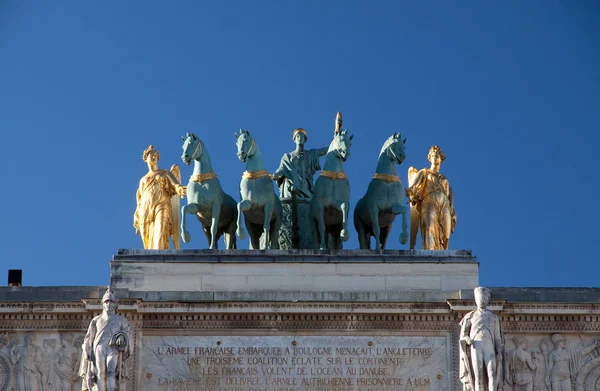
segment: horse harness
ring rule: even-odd
[[[396,175],[391,174],[387,174],[375,173],[372,178],[375,179],[381,180],[389,183],[392,182],[401,182],[400,178]]]
[[[202,157],[202,152],[203,152],[201,147],[202,145],[202,143],[199,139],[196,147],[194,151],[191,156],[192,159],[196,159],[194,157],[199,147],[201,151],[201,152],[199,156],[198,155],[198,159],[201,155]]]
[[[348,179],[345,173],[346,172],[334,172],[325,170],[321,170],[320,175],[331,179],[334,180]]]
[[[252,140],[252,142],[247,152],[247,156],[252,156],[253,154],[254,153],[250,153],[252,149],[252,147],[255,147],[255,151],[256,153],[256,148],[255,139],[251,136],[250,136]]]
[[[244,171],[242,175],[242,178],[253,180],[268,176],[270,176],[269,172],[265,169],[261,170],[255,171]]]
[[[392,143],[393,142],[388,141],[387,143],[386,152],[388,151],[391,152],[391,153],[396,161],[398,161],[398,157],[397,156],[391,147]]]
[[[216,174],[214,171],[212,172],[201,174],[196,174],[191,176],[190,179],[191,182],[197,182],[202,183],[211,179],[216,178]]]

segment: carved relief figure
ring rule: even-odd
[[[477,287],[474,291],[477,309],[468,313],[461,321],[460,342],[460,372],[459,376],[465,391],[497,391],[503,387],[503,380],[504,338],[502,333],[499,318],[486,308],[491,295],[489,289],[482,287]]]
[[[55,376],[55,389],[58,391],[71,391],[73,388],[73,383],[78,379],[79,359],[81,355],[77,346],[77,342],[81,341],[79,345],[84,342],[82,337],[80,337],[74,342],[74,335],[67,333],[60,333],[61,343],[61,348],[58,353],[54,364]]]
[[[537,366],[531,354],[527,351],[528,345],[528,341],[526,337],[518,336],[512,339],[516,345],[517,348],[507,353],[506,358],[507,367],[506,376],[507,383],[512,386],[512,389],[516,391],[532,391],[534,387],[534,371],[536,370]]]
[[[572,391],[572,386],[571,382],[575,379],[584,362],[584,357],[600,347],[600,340],[589,346],[578,348],[567,348],[566,343],[566,339],[561,334],[555,333],[551,337],[556,349],[550,353],[549,357],[550,379],[552,391]]]
[[[0,332],[0,390],[8,390],[9,385],[12,381],[10,368],[11,368],[10,358],[10,354],[12,347],[12,340],[7,332]]]
[[[24,340],[22,345],[14,346],[11,355],[11,362],[13,363],[17,382],[17,389],[20,391],[37,391],[40,383],[39,369],[38,366],[42,359],[42,353],[40,348],[35,345],[35,335],[30,333],[24,335]]]
[[[42,390],[52,390],[56,389],[55,376],[54,364],[56,359],[56,339],[43,339],[43,348],[41,356],[41,361],[38,366],[41,376]]]
[[[425,168],[417,172],[416,168],[410,167],[408,172],[409,186],[406,190],[411,206],[411,218],[410,249],[414,249],[418,229],[421,228],[422,248],[426,250],[444,250],[448,249],[450,234],[454,231],[456,223],[456,215],[453,205],[453,197],[452,190],[446,177],[439,172],[441,163],[445,160],[445,156],[439,146],[433,145],[428,154],[428,159],[431,163],[430,169]]]
[[[131,355],[131,334],[127,319],[115,313],[117,306],[117,299],[109,287],[102,299],[103,307],[102,314],[94,317],[89,326],[83,343],[82,364],[83,373],[79,373],[86,380],[83,389],[94,390],[94,384],[98,391],[124,391],[125,366],[124,361]]]
[[[143,160],[148,164],[148,173],[141,178],[137,192],[137,206],[134,216],[134,226],[137,234],[141,233],[144,249],[169,249],[169,237],[173,240],[174,248],[179,249],[179,196],[183,197],[186,193],[186,188],[180,184],[180,171],[178,165],[173,165],[170,172],[166,170],[157,168],[160,155],[151,144],[143,153]]]
[[[548,373],[549,361],[549,351],[548,340],[545,339],[540,342],[539,351],[535,351],[532,353],[536,368],[534,372],[534,391],[550,391],[549,371]]]
[[[308,139],[306,130],[302,128],[296,128],[293,133],[293,140],[296,144],[296,148],[294,151],[284,154],[281,160],[280,165],[273,175],[273,179],[276,181],[280,191],[280,198],[285,199],[292,198],[292,194],[295,192],[298,198],[304,198],[308,199],[312,198],[313,192],[313,177],[316,171],[321,170],[319,158],[327,153],[328,147],[306,150],[304,146]]]

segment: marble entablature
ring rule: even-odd
[[[448,387],[434,386],[443,372],[430,373],[435,379],[425,376],[393,380],[398,382],[421,379],[423,389],[462,389],[458,378],[458,321],[475,306],[467,291],[457,293],[458,298],[440,302],[381,302],[310,301],[296,302],[241,301],[207,302],[147,301],[142,298],[127,297],[131,293],[121,289],[122,298],[119,313],[127,318],[134,331],[134,354],[129,363],[131,376],[127,381],[129,390],[176,389],[177,377],[171,377],[171,383],[160,386],[158,377],[153,384],[146,376],[152,371],[143,371],[148,364],[143,353],[153,338],[173,338],[188,342],[206,339],[228,341],[234,348],[249,343],[240,341],[249,338],[261,341],[270,336],[279,342],[270,345],[290,346],[290,337],[296,335],[299,343],[310,337],[329,336],[328,343],[335,348],[341,335],[370,339],[386,337],[402,340],[411,337],[447,338],[447,368]],[[100,313],[100,297],[82,297],[77,301],[50,301],[23,301],[18,288],[1,288],[0,296],[0,391],[19,390],[17,383],[24,370],[29,370],[38,390],[80,390],[79,380],[70,376],[78,367],[81,349],[79,343],[92,317]],[[600,298],[600,290],[580,292],[581,302],[558,303],[508,301],[497,297],[490,302],[489,308],[499,315],[506,338],[507,355],[516,348],[514,337],[526,337],[528,344],[527,352],[540,363],[532,374],[535,390],[551,390],[544,379],[548,376],[548,356],[555,348],[551,336],[557,332],[565,337],[567,348],[575,350],[593,344],[600,336],[600,303],[593,297]],[[600,380],[600,353],[596,350],[579,357],[573,373],[573,390],[596,390]],[[226,389],[250,390],[250,384],[239,386],[245,381],[292,382],[291,377],[278,376],[276,380],[241,380],[254,377],[224,375],[227,365],[215,364],[223,378],[239,380],[223,380]],[[387,381],[392,372],[389,368],[370,382]],[[352,376],[326,376],[321,379],[356,379]],[[19,359],[26,353],[32,357],[27,363]],[[103,288],[99,287],[87,290],[93,295]],[[31,296],[34,288],[22,288]],[[577,296],[577,290],[570,290],[571,298]],[[304,378],[296,377],[297,386]],[[314,341],[305,345],[318,346]],[[364,389],[355,384],[353,389]],[[161,382],[168,378],[160,376]]]

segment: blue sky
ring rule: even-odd
[[[354,144],[345,168],[351,183],[351,207],[365,192],[383,142],[395,131],[407,138],[407,160],[397,169],[406,184],[408,166],[427,167],[427,151],[433,143],[441,146],[447,157],[441,168],[453,186],[458,223],[449,245],[453,249],[471,248],[480,261],[480,283],[489,286],[598,286],[599,265],[598,250],[600,214],[596,198],[600,189],[597,165],[600,136],[600,8],[592,1],[459,2],[437,1],[220,1],[35,2],[11,0],[0,2],[0,109],[2,188],[0,195],[0,274],[11,268],[24,269],[24,285],[106,285],[109,280],[109,261],[118,248],[142,248],[132,226],[136,187],[147,170],[141,153],[151,143],[161,152],[161,167],[180,164],[185,182],[193,169],[181,164],[181,135],[191,130],[205,141],[224,189],[237,200],[239,179],[245,165],[237,159],[233,133],[242,126],[254,134],[270,171],[276,170],[282,153],[293,150],[292,129],[303,126],[309,133],[308,149],[330,143],[336,110],[344,114],[344,126],[354,134]],[[183,248],[206,248],[199,224],[190,227],[194,240]],[[388,248],[407,249],[398,242],[400,223],[395,224]],[[358,248],[355,229],[345,248]],[[248,239],[237,243],[247,249]]]

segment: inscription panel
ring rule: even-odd
[[[143,337],[141,374],[139,378],[144,390],[196,391],[378,391],[437,390],[450,390],[451,374],[449,336],[267,336],[147,336]]]

